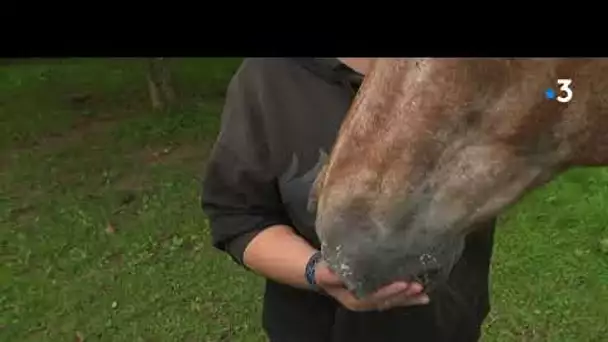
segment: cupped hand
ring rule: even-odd
[[[403,307],[417,305],[423,305],[429,303],[429,297],[424,293],[422,293],[423,287],[417,283],[395,282],[380,289],[366,298],[357,298],[346,287],[336,274],[331,271],[325,262],[320,262],[315,271],[315,276],[317,284],[329,295],[333,297],[345,307],[350,310],[355,311],[382,311],[397,307]]]

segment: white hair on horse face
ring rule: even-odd
[[[325,241],[321,245],[321,250],[323,257],[326,261],[331,269],[344,281],[346,286],[350,289],[354,289],[358,287],[358,285],[352,281],[353,277],[353,271],[350,265],[351,262],[348,256],[344,251],[343,245],[341,244],[336,245],[332,252]]]

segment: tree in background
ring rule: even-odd
[[[175,102],[175,92],[171,80],[171,74],[167,64],[167,59],[161,57],[157,58],[152,58],[148,59],[147,79],[151,103],[154,110],[168,107]]]

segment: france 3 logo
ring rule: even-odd
[[[572,83],[572,79],[558,79],[557,82],[559,89],[559,93],[550,88],[545,91],[545,98],[552,100],[554,99],[562,103],[567,103],[571,101],[573,96],[573,92],[571,88]]]

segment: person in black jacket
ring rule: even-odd
[[[314,229],[315,214],[306,208],[312,184],[326,155],[330,152],[340,126],[369,66],[371,59],[341,58],[246,58],[230,82],[223,112],[221,129],[209,160],[203,185],[202,207],[209,219],[214,247],[230,255],[240,265],[266,277],[263,316],[263,326],[271,342],[444,341],[477,341],[481,334],[481,326],[489,310],[489,268],[492,252],[494,220],[484,229],[478,229],[467,238],[467,245],[444,290],[426,294],[420,284],[395,283],[384,288],[368,298],[357,300],[319,258],[320,243]]]

